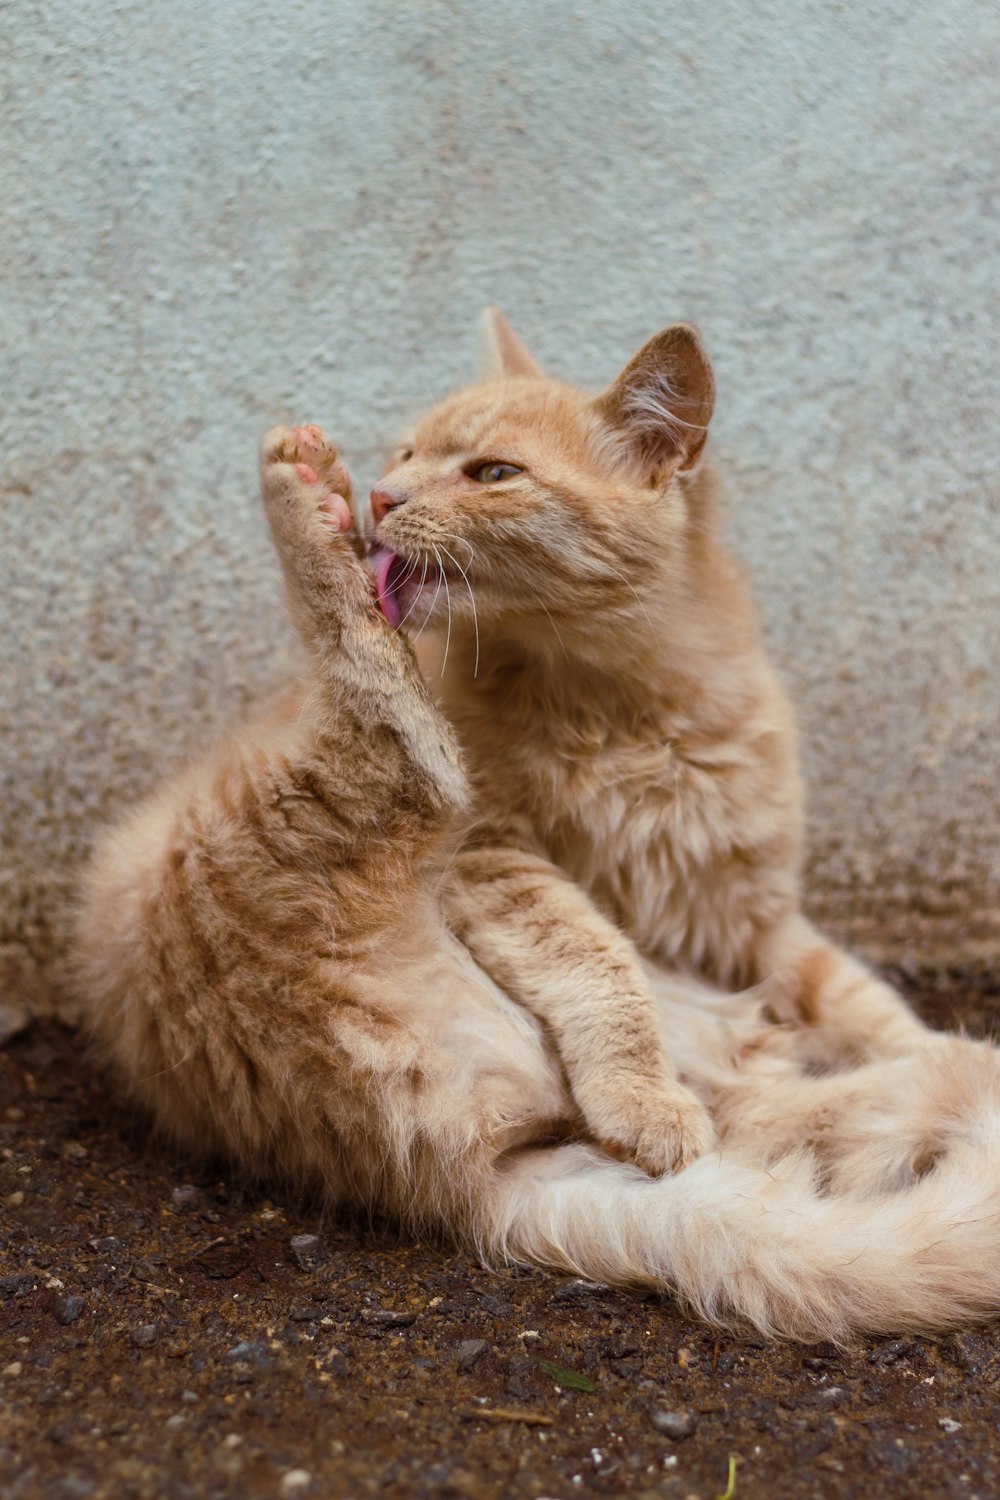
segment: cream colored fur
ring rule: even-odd
[[[311,675],[302,693],[242,729],[134,813],[98,850],[81,902],[77,961],[92,1030],[123,1076],[165,1129],[195,1150],[221,1152],[323,1192],[329,1201],[369,1204],[477,1247],[485,1257],[541,1261],[594,1277],[671,1287],[706,1316],[801,1338],[847,1338],[853,1331],[935,1327],[993,1312],[999,1301],[1000,1071],[993,1049],[954,1038],[922,1038],[911,1059],[875,1062],[819,1080],[802,1075],[791,1031],[763,1023],[756,995],[727,996],[640,960],[594,909],[591,948],[572,929],[564,952],[548,925],[553,879],[572,911],[592,909],[541,857],[506,848],[515,880],[507,896],[511,972],[534,968],[531,1008],[513,1000],[450,929],[467,878],[478,903],[472,794],[451,729],[430,701],[406,641],[383,621],[345,525],[346,476],[315,429],[277,430],[264,441],[261,485],[295,620],[310,653]],[[665,1041],[690,1097],[714,1119],[722,1144],[674,1175],[655,1178],[600,1151],[579,1096],[601,1111],[601,1058],[586,1051],[586,1014],[622,953],[633,998],[652,1022],[657,1066],[665,1066]],[[528,953],[531,861],[540,864],[538,954]],[[489,948],[503,960],[502,911],[492,909]],[[574,1012],[563,1038],[531,1013],[556,1014]],[[570,1088],[562,1042],[579,1047]],[[550,996],[542,954],[553,958]],[[565,975],[581,987],[574,1007]]]
[[[693,1159],[707,1146],[709,1120],[676,1081],[668,1050],[654,1035],[652,1004],[621,934],[668,973],[737,988],[767,983],[771,1012],[799,1028],[802,1058],[823,1066],[913,1050],[927,1035],[900,997],[815,931],[799,912],[802,800],[793,715],[762,649],[746,587],[720,539],[713,478],[700,464],[715,395],[711,368],[696,333],[681,325],[651,339],[597,400],[546,377],[497,313],[489,320],[497,372],[428,412],[379,484],[375,536],[410,569],[399,589],[409,628],[444,628],[440,698],[467,755],[481,821],[460,855],[450,920],[483,966],[553,1031],[577,1103],[602,1144],[655,1173]],[[475,478],[485,460],[504,466],[488,482]]]

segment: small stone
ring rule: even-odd
[[[95,1486],[94,1481],[77,1474],[64,1474],[60,1481],[59,1493],[69,1500],[84,1500],[93,1493]]]
[[[22,1297],[34,1291],[38,1284],[37,1278],[28,1272],[0,1277],[0,1299],[9,1300]]]
[[[197,1404],[201,1398],[196,1392],[186,1389],[181,1394],[181,1400],[186,1404]]]
[[[697,1421],[695,1415],[689,1411],[656,1409],[651,1414],[651,1423],[658,1432],[674,1441],[681,1441],[691,1436],[696,1431]]]
[[[122,1241],[114,1235],[90,1239],[90,1246],[96,1253],[104,1255],[113,1255],[122,1249]]]
[[[943,1417],[938,1419],[938,1426],[946,1433],[950,1435],[953,1434],[961,1429],[962,1423],[950,1417]]]
[[[294,1260],[302,1271],[315,1271],[323,1262],[323,1249],[320,1237],[313,1234],[301,1234],[293,1237],[290,1242],[290,1247]]]
[[[192,1184],[181,1184],[173,1189],[171,1195],[171,1202],[174,1209],[179,1212],[190,1212],[199,1206],[202,1196],[199,1188]]]
[[[607,1284],[576,1278],[560,1284],[553,1293],[552,1300],[556,1302],[569,1302],[584,1301],[609,1295],[610,1288]]]
[[[869,1358],[869,1363],[882,1368],[895,1363],[905,1358],[912,1351],[912,1344],[905,1340],[893,1340],[883,1345],[872,1353]]]
[[[241,1341],[226,1351],[223,1357],[225,1363],[231,1365],[256,1367],[260,1369],[269,1369],[273,1364],[273,1356],[267,1345],[259,1341]]]
[[[313,1322],[319,1320],[321,1315],[320,1310],[315,1307],[303,1305],[294,1305],[290,1308],[288,1316],[291,1322]]]
[[[2,1373],[6,1376],[15,1377],[21,1374],[23,1366],[21,1361],[15,1360],[4,1367]]]
[[[170,1416],[164,1424],[167,1430],[174,1431],[178,1430],[184,1426],[188,1419],[186,1413],[177,1413]]]
[[[292,1469],[283,1475],[280,1486],[282,1493],[286,1495],[294,1494],[309,1485],[312,1479],[310,1472],[303,1469]]]
[[[849,1399],[847,1391],[843,1387],[832,1385],[817,1390],[816,1395],[817,1402],[832,1405],[843,1403]]]
[[[52,1314],[57,1322],[63,1326],[68,1326],[77,1320],[85,1310],[85,1301],[83,1297],[78,1295],[60,1296],[54,1298],[51,1307]]]
[[[417,1312],[396,1311],[385,1309],[363,1309],[361,1313],[362,1321],[372,1326],[384,1328],[403,1328],[411,1326],[416,1322]]]
[[[463,1371],[471,1369],[478,1359],[490,1349],[487,1341],[483,1339],[468,1339],[460,1342],[457,1347],[457,1368]]]
[[[149,1347],[155,1343],[158,1336],[158,1327],[154,1324],[146,1324],[134,1328],[130,1335],[130,1341],[135,1347],[144,1348]]]
[[[30,1026],[31,1017],[26,1008],[14,1002],[0,1003],[0,1046],[4,1045]]]
[[[72,1164],[81,1164],[88,1159],[88,1151],[80,1142],[70,1141],[63,1146],[62,1153],[64,1160]]]
[[[985,1346],[981,1337],[967,1332],[953,1332],[942,1341],[943,1350],[957,1366],[971,1376],[976,1376],[980,1374],[985,1355]]]

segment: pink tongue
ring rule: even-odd
[[[379,605],[386,619],[393,628],[398,628],[401,623],[402,617],[398,596],[398,590],[406,569],[405,560],[387,549],[383,549],[376,553],[372,559],[375,572],[375,579]]]

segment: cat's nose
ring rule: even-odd
[[[372,513],[376,524],[381,522],[387,513],[395,507],[403,503],[405,496],[393,493],[386,489],[377,489],[372,490],[370,497]]]

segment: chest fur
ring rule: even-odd
[[[767,717],[736,734],[717,736],[682,730],[668,722],[651,722],[628,734],[613,726],[566,722],[528,740],[477,737],[475,772],[482,807],[521,838],[530,836],[535,847],[572,876],[647,953],[697,972],[738,973],[740,955],[758,925],[794,897],[798,858],[798,786],[790,745]]]

